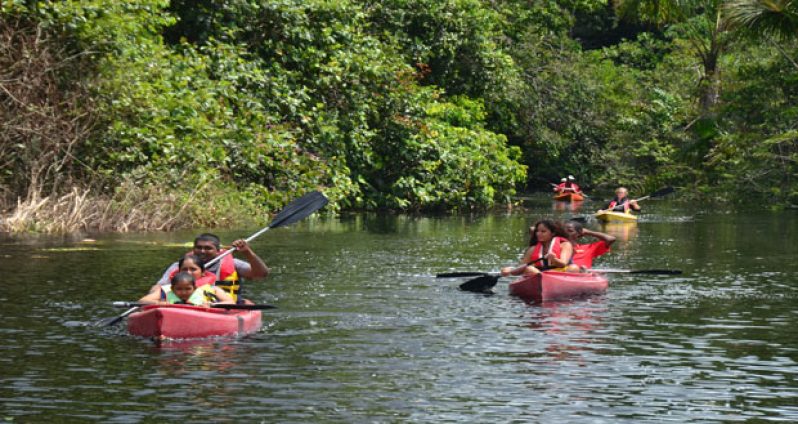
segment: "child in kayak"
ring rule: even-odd
[[[221,289],[212,285],[215,278],[215,274],[208,275],[205,271],[203,262],[195,254],[186,254],[179,261],[179,271],[171,277],[170,285],[160,286],[159,290],[151,292],[139,300],[140,303],[161,304],[172,304],[187,303],[199,306],[214,303],[221,303],[230,304],[235,303],[231,296]]]
[[[593,259],[609,252],[612,244],[616,241],[616,237],[608,234],[583,228],[582,224],[576,221],[569,221],[565,224],[564,228],[569,240],[573,246],[573,263],[567,266],[567,272],[585,272],[586,269],[592,268]],[[581,244],[577,241],[582,237],[593,237],[598,239],[598,241],[586,244]]]
[[[522,259],[522,265],[517,267],[505,267],[501,269],[501,275],[505,276],[514,275],[534,275],[547,270],[564,271],[572,262],[573,247],[562,227],[558,223],[548,220],[542,220],[535,223],[530,229],[530,243]]]
[[[615,197],[610,202],[604,210],[618,212],[630,213],[631,210],[640,211],[641,209],[637,201],[628,198],[628,190],[624,187],[619,187],[615,192]]]

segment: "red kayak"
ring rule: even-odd
[[[582,193],[570,192],[563,192],[554,195],[553,198],[558,201],[583,201],[584,197]]]
[[[509,284],[510,294],[529,300],[533,300],[537,302],[566,299],[604,293],[608,286],[608,280],[600,275],[592,273],[575,273],[548,271],[533,276],[523,277]]]
[[[142,307],[140,311],[130,315],[128,319],[128,330],[130,334],[143,337],[179,339],[212,337],[217,336],[241,336],[258,331],[262,327],[261,310],[231,310],[201,307],[190,305],[148,305]]]

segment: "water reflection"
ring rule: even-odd
[[[605,296],[594,296],[588,298],[558,301],[547,301],[539,303],[527,303],[529,310],[527,315],[528,327],[545,334],[547,343],[545,351],[551,361],[575,361],[580,365],[584,365],[582,352],[594,349],[590,346],[595,342],[593,334],[602,330],[601,314],[606,313]]]
[[[552,210],[560,212],[579,212],[582,208],[584,201],[552,201]]]
[[[612,222],[607,223],[602,223],[601,227],[602,231],[615,237],[620,241],[627,242],[636,237],[638,233],[638,224],[635,222],[628,223]]]

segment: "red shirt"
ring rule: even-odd
[[[581,267],[591,268],[593,259],[611,251],[609,247],[604,241],[598,241],[588,244],[574,244],[573,263]]]

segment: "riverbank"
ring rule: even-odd
[[[244,193],[226,191],[219,187],[212,187],[208,184],[198,186],[188,191],[171,191],[151,185],[138,186],[131,181],[119,187],[112,195],[98,194],[89,189],[75,187],[65,194],[46,196],[33,195],[26,199],[18,199],[16,204],[0,205],[0,210],[6,211],[0,217],[0,232],[19,234],[25,233],[66,234],[82,232],[122,232],[171,231],[199,227],[220,228],[265,222],[271,212]]]

